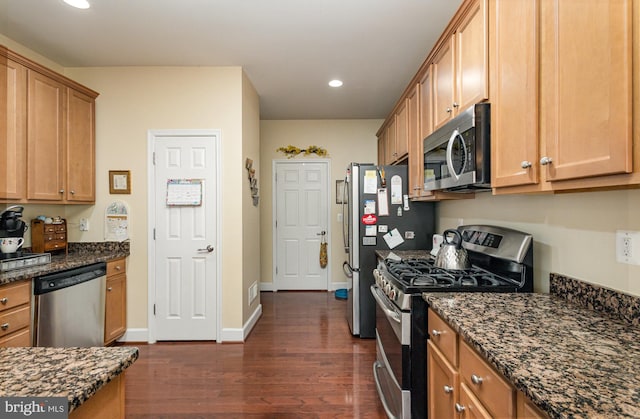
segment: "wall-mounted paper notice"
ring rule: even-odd
[[[115,201],[110,203],[105,210],[105,241],[123,241],[129,238],[128,232],[129,230],[129,212],[128,205],[122,201]]]
[[[202,179],[167,179],[167,187],[166,206],[200,206],[202,203]]]

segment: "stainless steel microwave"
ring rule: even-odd
[[[437,190],[456,191],[460,192],[474,190],[490,190],[490,103],[481,103],[472,106],[459,114],[446,124],[435,131],[424,139],[424,191]]]

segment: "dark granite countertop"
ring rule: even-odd
[[[62,348],[0,348],[0,397],[19,396],[44,397],[66,397],[69,402],[69,412],[75,409],[135,362],[139,356],[138,347],[120,347]]]
[[[556,295],[543,294],[453,293],[425,293],[423,297],[454,329],[499,371],[538,406],[553,418],[640,417],[640,328],[602,313],[568,301]]]
[[[39,276],[62,271],[73,268],[90,264],[129,256],[129,243],[107,242],[93,242],[91,243],[69,243],[69,251],[67,255],[63,253],[52,254],[51,263],[29,267],[22,269],[17,269],[4,272],[0,272],[0,285],[2,285],[24,279],[29,279]]]
[[[376,250],[376,255],[380,258],[384,259],[388,258],[391,253],[392,253],[403,259],[421,259],[430,258],[430,250]]]

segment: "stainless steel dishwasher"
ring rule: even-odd
[[[36,320],[35,329],[35,345],[47,347],[79,347],[104,346],[105,295],[106,263],[102,262],[35,278],[34,283],[34,316]]]

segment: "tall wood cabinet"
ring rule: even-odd
[[[621,185],[640,182],[638,176],[627,175],[634,171],[633,150],[633,21],[639,18],[634,18],[631,0],[608,2],[589,0],[578,2],[563,0],[491,0],[491,88],[492,116],[492,183],[495,193],[530,192],[578,189]]]
[[[25,203],[95,203],[95,100],[97,93],[63,76],[37,64],[5,48],[0,47],[2,85],[6,85],[7,97],[7,136],[1,140],[4,146],[0,155],[7,171],[6,181],[0,185],[0,202]]]
[[[105,329],[104,336],[105,346],[112,344],[126,332],[126,258],[112,260],[107,262],[106,294],[105,303]]]

